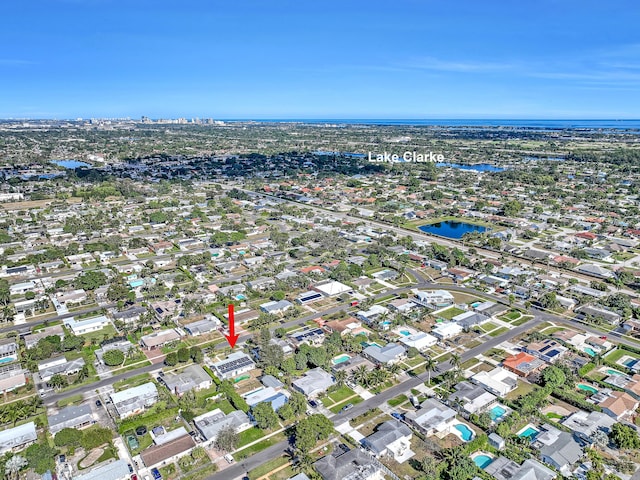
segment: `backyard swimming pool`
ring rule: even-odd
[[[535,428],[531,426],[528,426],[527,428],[518,434],[519,437],[524,438],[528,438],[530,439],[539,433],[539,431]]]
[[[591,386],[583,384],[578,384],[577,387],[579,389],[591,393],[589,394],[594,394],[598,392],[599,391],[595,388]]]
[[[454,424],[454,428],[460,432],[460,435],[463,441],[467,442],[471,440],[473,437],[473,431],[467,426],[461,423],[459,423],[455,425]]]
[[[502,418],[507,412],[505,408],[500,405],[495,405],[490,411],[490,416],[492,420],[494,422]]]
[[[401,335],[406,336],[410,336],[411,334],[412,333],[407,330],[401,330],[400,333]]]
[[[597,352],[591,348],[589,347],[585,347],[584,350],[588,355],[592,356],[596,356],[597,354]]]
[[[488,465],[492,463],[493,459],[493,458],[489,456],[484,454],[476,455],[473,459],[474,463],[480,468],[483,469],[487,467]]]
[[[11,357],[3,357],[5,358],[0,358],[0,364],[8,363],[14,361],[15,359]]]
[[[333,358],[332,360],[332,364],[335,365],[346,362],[347,361],[351,358],[349,355],[344,354]]]

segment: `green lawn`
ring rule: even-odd
[[[251,428],[246,430],[242,432],[238,435],[239,442],[238,443],[238,448],[242,448],[241,447],[257,440],[261,438],[266,434],[261,430],[255,427]]]
[[[147,373],[137,375],[115,382],[113,385],[115,392],[141,385],[148,382],[152,380],[151,376]]]
[[[534,390],[538,388],[536,385],[528,383],[523,382],[519,382],[518,387],[514,390],[506,395],[506,399],[513,400]]]
[[[494,323],[490,322],[489,322],[480,326],[480,330],[481,329],[485,332],[489,332],[499,327]]]
[[[395,407],[407,401],[408,399],[407,395],[402,394],[387,401],[390,406]]]
[[[85,344],[90,344],[94,343],[99,344],[106,339],[110,339],[116,336],[117,332],[115,328],[111,325],[107,325],[107,326],[97,331],[84,334],[78,336],[85,340]]]
[[[489,336],[494,337],[501,335],[509,331],[510,330],[506,327],[502,327],[489,333]]]
[[[233,455],[235,460],[238,461],[242,460],[279,442],[285,439],[284,433],[280,433],[248,447],[241,450],[237,452]]]
[[[349,388],[345,386],[341,386],[335,391],[329,394],[322,400],[324,405],[327,406],[333,405],[355,395],[355,392]],[[325,400],[329,400],[326,403]]]
[[[618,347],[605,357],[608,360],[612,362],[616,362],[625,356],[629,356],[637,360],[638,355],[623,348]]]
[[[438,313],[437,316],[447,320],[450,320],[457,315],[464,313],[464,310],[454,307],[450,307]]]
[[[282,456],[284,457],[278,457],[268,461],[252,470],[248,474],[249,480],[255,480],[269,473],[273,470],[286,464],[289,462],[289,458]]]
[[[341,403],[339,403],[329,408],[329,410],[336,414],[340,412],[345,405],[350,404],[350,403],[355,405],[356,404],[360,403],[364,400],[359,396],[355,397]]]
[[[517,320],[511,322],[512,325],[515,326],[519,326],[527,322],[533,318],[533,316],[531,315],[525,315],[523,316]]]

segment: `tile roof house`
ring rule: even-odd
[[[385,455],[389,456],[399,463],[402,463],[415,455],[415,452],[411,451],[411,446],[410,441],[413,435],[411,429],[403,423],[395,419],[384,422],[376,428],[375,432],[361,440],[362,445],[377,457],[380,457]]]
[[[547,364],[542,360],[526,352],[521,352],[503,360],[502,365],[505,368],[515,373],[520,376],[525,377],[531,374],[541,371]]]
[[[167,462],[172,462],[187,454],[197,445],[191,436],[187,434],[172,441],[161,445],[156,445],[146,449],[139,455],[147,469]]]
[[[612,391],[605,400],[599,403],[599,405],[604,413],[618,420],[632,414],[638,408],[639,402],[626,392]]]

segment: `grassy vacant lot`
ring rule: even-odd
[[[238,448],[240,448],[263,437],[265,435],[264,431],[259,429],[255,427],[252,427],[238,434]]]
[[[533,318],[533,316],[531,315],[524,315],[518,319],[511,322],[512,325],[515,326],[519,326],[527,322]]]
[[[495,324],[491,322],[489,322],[480,326],[480,330],[481,329],[485,332],[489,332],[499,327]]]
[[[525,382],[520,382],[517,388],[511,392],[507,394],[506,399],[513,400],[534,390],[538,388],[536,385]]]
[[[450,307],[438,313],[437,316],[443,318],[447,320],[451,320],[454,316],[464,313],[464,310],[454,307]]]

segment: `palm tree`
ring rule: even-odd
[[[341,386],[345,383],[347,375],[345,371],[336,371],[334,375],[337,385]]]
[[[15,455],[8,460],[5,464],[5,473],[11,480],[19,478],[19,472],[28,465],[28,461],[20,455]]]
[[[364,365],[359,365],[354,371],[353,377],[356,382],[364,386],[368,383],[368,373],[369,373],[366,366]]]
[[[393,376],[397,375],[401,371],[401,367],[399,365],[395,364],[390,364],[392,365],[387,366],[387,370],[389,374]]]
[[[431,384],[431,373],[437,370],[438,366],[438,362],[432,358],[431,357],[427,357],[425,364],[425,368],[428,374],[428,383]]]
[[[450,360],[449,359],[450,363],[455,370],[459,370],[461,363],[461,356],[455,353],[452,353]]]

